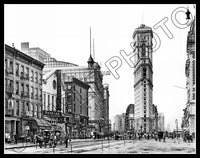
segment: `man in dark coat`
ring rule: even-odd
[[[65,136],[65,140],[66,148],[68,147],[68,134],[66,132]]]

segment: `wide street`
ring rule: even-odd
[[[64,145],[59,145],[55,148],[49,148],[49,146],[45,148],[33,147],[20,148],[10,149],[5,149],[5,154],[132,154],[130,153],[137,154],[195,154],[196,152],[196,144],[195,142],[191,143],[187,143],[180,140],[178,142],[177,138],[175,141],[171,139],[166,139],[166,142],[162,142],[156,141],[153,139],[148,140],[144,139],[142,140],[109,140],[111,141],[105,140],[72,140],[72,141],[66,149]]]

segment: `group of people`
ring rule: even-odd
[[[67,148],[68,147],[68,143],[69,137],[67,133],[64,134],[64,136],[62,136],[58,133],[48,132],[50,133],[43,134],[45,133],[41,134],[35,134],[34,137],[34,143],[39,143],[39,147],[42,148],[44,142],[44,146],[46,147],[48,143],[50,147],[56,147],[56,146],[58,142],[58,140],[60,141],[60,145],[62,145],[63,141],[64,138],[65,147]]]
[[[29,134],[27,133],[24,135],[19,137],[17,134],[13,135],[12,139],[16,145],[19,142],[31,142],[37,145],[38,143],[39,145],[39,147],[42,148],[42,146],[46,147],[49,144],[50,147],[56,147],[56,146],[59,141],[62,146],[63,142],[65,143],[65,146],[67,149],[69,140],[71,141],[71,140],[66,132],[62,134],[59,132],[45,131],[41,131],[43,132],[34,132],[36,133],[30,132]],[[6,133],[5,138],[5,142],[7,142],[9,143],[11,139],[10,133]]]

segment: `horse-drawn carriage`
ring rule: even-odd
[[[42,147],[44,143],[45,148],[48,144],[51,147],[53,147],[53,145],[56,146],[58,142],[60,142],[61,146],[64,140],[64,138],[62,132],[60,131],[44,130],[41,134],[37,135],[36,136],[36,142],[39,143],[39,146]]]

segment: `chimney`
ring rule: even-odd
[[[29,42],[22,42],[21,45],[21,51],[23,52],[27,52],[29,48]]]

